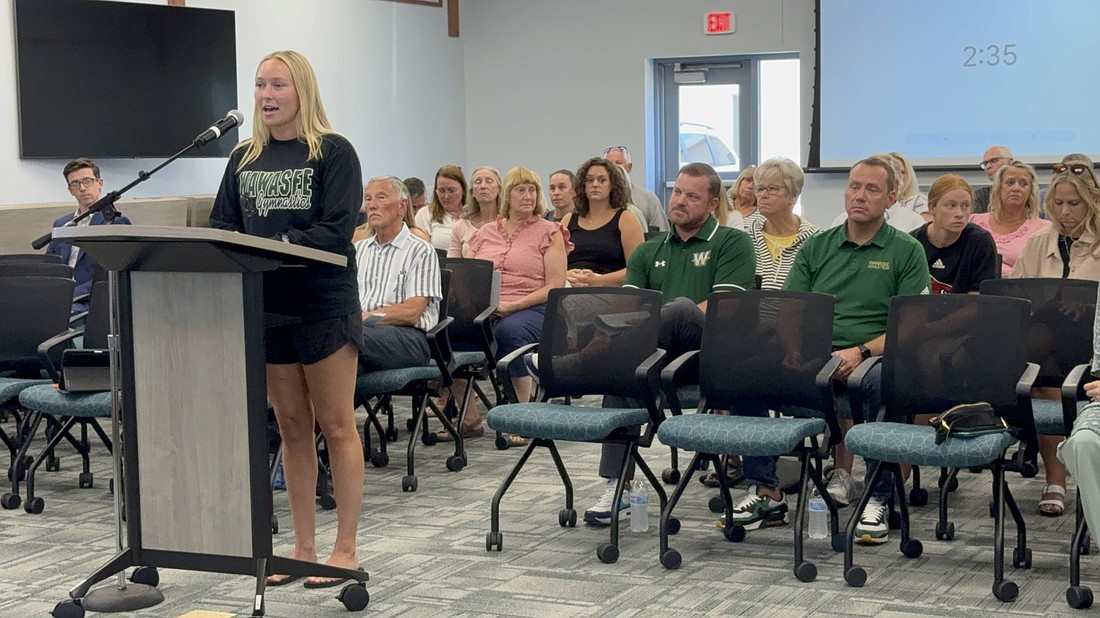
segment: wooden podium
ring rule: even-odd
[[[269,475],[262,280],[265,271],[317,263],[345,266],[346,256],[217,229],[129,225],[55,228],[52,237],[82,248],[106,270],[117,272],[123,471],[128,547],[69,593],[81,599],[93,585],[131,566],[159,567],[256,576],[257,584],[253,615],[262,615],[265,578],[272,573],[367,580],[367,573],[273,556],[271,535],[272,497]]]

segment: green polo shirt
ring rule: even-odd
[[[885,223],[870,241],[860,247],[848,239],[846,224],[841,224],[807,240],[799,252],[784,286],[785,290],[827,293],[835,297],[833,345],[838,348],[848,348],[865,343],[885,333],[890,300],[895,295],[914,295],[928,293],[930,278],[925,253],[918,240]]]
[[[721,226],[712,215],[696,234],[684,241],[672,230],[655,237],[636,248],[628,262],[624,286],[662,291],[664,303],[679,297],[686,297],[697,303],[704,301],[712,291],[751,289],[755,273],[755,253],[750,237],[740,230]]]

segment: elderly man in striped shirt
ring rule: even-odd
[[[361,370],[368,371],[408,367],[427,364],[431,358],[425,332],[438,323],[441,294],[441,278],[438,257],[430,244],[412,235],[405,222],[405,214],[410,205],[409,195],[402,181],[395,176],[371,178],[365,191],[365,205],[368,224],[374,235],[355,243],[360,302],[364,324],[362,345],[359,353]]]

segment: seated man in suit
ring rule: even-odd
[[[374,235],[355,243],[360,302],[364,324],[362,345],[359,354],[360,368],[365,371],[402,368],[427,364],[431,358],[425,332],[438,324],[441,295],[441,276],[438,258],[431,244],[411,234],[405,221],[410,202],[405,184],[395,176],[372,177],[363,193],[368,223]]]
[[[70,193],[77,200],[78,208],[74,213],[63,216],[53,222],[54,228],[63,226],[88,210],[100,197],[104,183],[100,175],[100,169],[92,160],[83,157],[70,161],[64,168],[63,173]],[[74,296],[78,297],[90,293],[97,264],[93,259],[78,248],[67,243],[54,240],[49,243],[46,253],[50,255],[57,255],[72,267],[75,283]],[[82,221],[77,225],[131,224],[130,220],[122,215],[117,216],[112,222],[108,222],[101,213],[96,213]],[[88,304],[86,299],[73,303],[72,312],[76,313],[87,310]]]

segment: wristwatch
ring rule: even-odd
[[[861,344],[857,347],[861,354],[861,359],[865,360],[869,359],[872,355],[871,351],[865,344]]]

